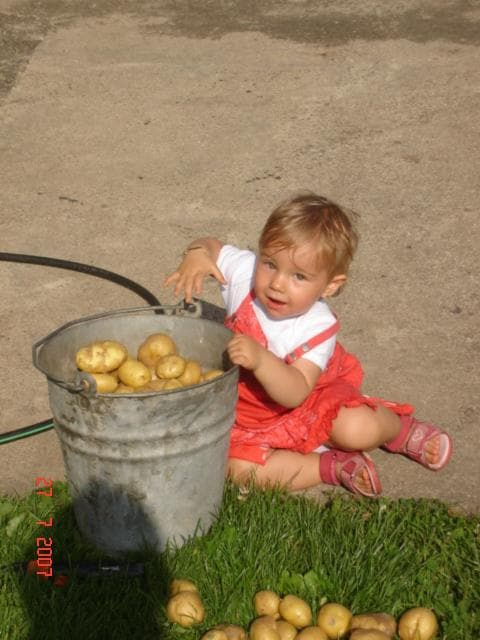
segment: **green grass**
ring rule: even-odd
[[[133,554],[129,559],[145,561],[146,578],[72,578],[66,587],[59,588],[12,569],[0,569],[0,640],[82,639],[196,640],[215,623],[228,622],[246,626],[254,616],[252,597],[258,589],[271,588],[280,594],[293,593],[307,600],[315,612],[325,600],[341,602],[355,613],[385,611],[398,618],[404,610],[417,605],[434,608],[441,626],[440,638],[451,640],[477,640],[480,636],[480,517],[455,515],[443,503],[427,500],[372,501],[334,496],[323,506],[305,497],[288,495],[280,491],[253,491],[244,499],[233,486],[227,485],[219,516],[207,535],[187,541],[183,547],[160,554]],[[35,521],[53,516],[54,560],[80,561],[105,559],[82,539],[76,528],[67,489],[62,483],[55,483],[53,498],[38,497],[35,493],[18,500],[0,499],[0,517],[3,534],[0,550],[0,566],[34,558],[36,537],[46,533]],[[184,577],[196,582],[206,608],[205,624],[195,629],[184,629],[168,623],[165,616],[168,583],[174,577]]]

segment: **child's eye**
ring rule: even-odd
[[[300,281],[303,281],[307,279],[305,275],[300,273],[296,273],[295,276],[296,279]]]
[[[268,260],[265,260],[264,264],[270,269],[275,269],[275,264],[272,262]]]

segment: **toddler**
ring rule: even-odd
[[[373,462],[366,452],[378,447],[404,455],[432,470],[442,469],[450,458],[452,447],[450,436],[430,423],[417,420],[413,415],[413,407],[361,394],[362,370],[357,358],[346,351],[336,339],[340,324],[326,302],[328,298],[338,294],[347,279],[347,273],[357,245],[357,235],[346,212],[325,197],[303,192],[281,203],[268,218],[260,236],[258,254],[226,244],[213,237],[200,238],[189,245],[177,270],[166,278],[165,286],[173,285],[176,296],[183,291],[187,302],[201,293],[204,277],[213,276],[220,283],[227,314],[225,325],[235,333],[228,345],[228,354],[233,363],[240,366],[239,395],[230,443],[228,472],[234,483],[243,484],[253,479],[258,486],[281,485],[294,491],[323,483],[342,486],[355,493],[374,498],[381,493],[381,485]]]

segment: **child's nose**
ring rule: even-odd
[[[273,276],[270,284],[271,288],[276,290],[278,291],[282,289],[284,285],[284,279],[282,275],[277,271]]]

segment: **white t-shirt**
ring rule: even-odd
[[[257,299],[253,300],[253,308],[260,325],[267,339],[267,345],[269,350],[282,359],[300,345],[317,335],[331,326],[336,322],[336,318],[323,299],[318,301],[303,315],[291,318],[279,319],[272,319],[267,315]],[[219,254],[217,265],[228,283],[221,286],[221,291],[228,317],[235,312],[253,287],[253,279],[257,257],[252,251],[239,249],[231,245],[224,245]],[[316,364],[324,371],[334,351],[336,340],[334,335],[301,356]]]

